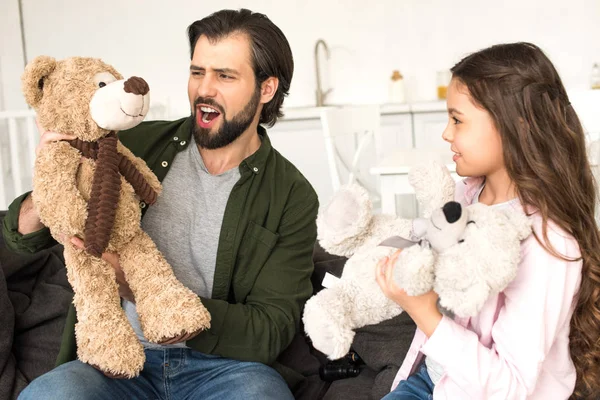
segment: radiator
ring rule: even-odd
[[[39,140],[39,136],[35,123],[35,113],[32,109],[22,111],[0,111],[0,210],[5,210],[14,198],[27,191],[31,190],[33,165],[35,157],[35,148]]]

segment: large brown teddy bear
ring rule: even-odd
[[[139,375],[145,360],[144,351],[121,306],[114,268],[100,257],[103,252],[114,252],[120,254],[120,264],[135,297],[137,311],[145,337],[152,342],[160,342],[182,334],[200,331],[210,326],[210,315],[196,295],[177,280],[171,268],[148,235],[140,227],[140,199],[151,205],[161,190],[160,182],[143,161],[135,156],[118,141],[116,131],[134,127],[143,120],[148,110],[149,88],[143,79],[135,77],[125,80],[114,68],[98,59],[76,57],[58,61],[50,57],[39,56],[28,65],[22,77],[23,89],[26,100],[36,111],[41,126],[48,130],[77,136],[77,140],[56,142],[42,148],[35,162],[32,199],[43,223],[49,227],[54,238],[63,244],[68,277],[74,291],[74,303],[78,318],[76,329],[78,359],[111,374],[132,377]],[[78,249],[69,240],[73,235],[84,239],[85,250]]]

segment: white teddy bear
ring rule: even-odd
[[[349,351],[357,328],[378,323],[402,313],[402,309],[383,294],[375,279],[375,266],[378,260],[393,253],[399,247],[406,247],[399,256],[394,271],[395,280],[409,295],[419,295],[433,289],[440,295],[440,305],[443,312],[460,316],[475,315],[490,296],[503,290],[516,275],[520,256],[520,242],[530,234],[531,226],[527,217],[519,211],[507,212],[480,204],[463,207],[452,200],[455,184],[446,168],[437,164],[415,168],[409,176],[425,215],[431,218],[411,220],[388,215],[372,215],[368,194],[358,186],[343,187],[334,197],[318,218],[318,238],[322,247],[329,253],[349,257],[340,280],[330,287],[321,291],[306,302],[303,319],[305,330],[311,339],[314,347],[332,359],[342,358]]]

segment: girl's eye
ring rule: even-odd
[[[457,118],[453,116],[452,119],[453,120],[455,125],[459,124],[460,122]]]

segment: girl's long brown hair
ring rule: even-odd
[[[571,322],[570,347],[577,374],[577,382],[573,398],[597,399],[600,392],[600,236],[594,217],[596,202],[596,186],[588,160],[584,131],[558,74],[552,63],[538,47],[528,42],[496,45],[467,56],[452,68],[453,77],[465,84],[473,100],[490,113],[501,136],[504,160],[508,174],[513,181],[522,204],[528,204],[538,209],[543,219],[542,240],[536,236],[537,240],[553,255],[571,262],[548,244],[547,224],[550,219],[575,238],[579,245],[582,257],[582,281]]]

